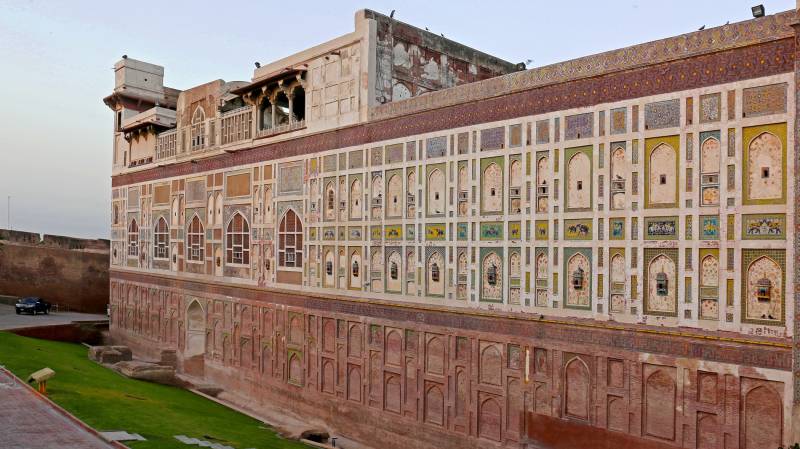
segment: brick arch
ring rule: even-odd
[[[428,387],[425,393],[425,422],[441,426],[444,424],[444,395],[441,386],[434,384]]]
[[[718,442],[719,438],[718,433],[720,431],[718,421],[715,415],[707,414],[703,414],[699,416],[697,423],[697,449],[717,449],[719,446]],[[779,446],[773,446],[777,448]]]
[[[267,377],[272,375],[272,350],[271,346],[268,341],[264,343],[266,344],[262,344],[261,353],[260,366],[262,374]]]
[[[385,359],[387,364],[398,366],[401,366],[403,357],[402,350],[402,337],[399,331],[395,330],[390,330],[387,334],[385,342]]]
[[[323,392],[331,394],[334,394],[335,390],[335,371],[334,362],[329,359],[323,359],[321,373],[322,371],[321,387]]]
[[[675,440],[676,430],[676,399],[677,389],[675,379],[662,369],[658,369],[646,376],[644,392],[644,409],[643,413],[645,434],[670,441]]]
[[[488,345],[481,351],[480,362],[480,382],[496,385],[500,385],[502,374],[502,357],[499,350],[496,345]]]
[[[300,315],[291,314],[289,324],[289,342],[293,344],[302,344],[304,332],[303,327],[303,321]]]
[[[564,412],[567,417],[588,420],[591,403],[590,388],[591,388],[590,373],[588,365],[579,357],[574,357],[566,363],[564,370],[564,392],[565,396],[564,405]]]
[[[361,356],[362,350],[362,341],[363,341],[361,329],[359,325],[352,325],[349,330],[348,335],[348,354],[351,356],[357,357]]]
[[[361,380],[361,370],[359,366],[352,365],[348,368],[347,375],[347,398],[357,402],[361,402],[362,381]]]
[[[776,448],[782,444],[783,415],[782,402],[779,394],[772,387],[765,385],[761,385],[753,388],[746,393],[743,401],[742,434],[742,449]]]
[[[395,374],[387,375],[384,387],[385,410],[397,413],[401,413],[401,406],[402,398],[401,391],[400,376]]]
[[[481,402],[479,413],[478,432],[480,437],[495,441],[501,441],[502,408],[497,399],[490,397]]]
[[[426,362],[425,364],[427,372],[435,374],[444,374],[445,353],[444,344],[441,338],[437,336],[430,339],[426,344]]]
[[[303,376],[304,372],[302,364],[301,357],[298,353],[291,353],[289,357],[288,366],[288,378],[289,382],[298,385],[302,385],[303,381]]]

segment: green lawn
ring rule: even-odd
[[[199,446],[188,446],[174,439],[174,435],[185,435],[231,446],[237,449],[257,448],[295,449],[310,447],[298,442],[284,439],[258,421],[185,390],[126,378],[89,360],[85,346],[23,337],[0,331],[0,363],[24,380],[33,372],[46,366],[55,370],[56,375],[48,384],[48,396],[55,402],[94,428],[100,430],[122,430],[140,434],[148,440],[144,442],[125,442],[133,449],[186,449]]]

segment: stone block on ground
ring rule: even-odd
[[[147,440],[137,433],[132,434],[125,431],[103,431],[99,432],[102,436],[108,440],[113,441],[145,441]]]
[[[111,347],[122,354],[122,361],[128,361],[132,360],[132,351],[129,347],[120,345],[115,345]]]
[[[182,382],[176,377],[174,368],[152,363],[140,361],[121,361],[113,366],[114,369],[123,375],[130,378],[169,385],[181,386]]]
[[[177,354],[175,350],[162,350],[160,353],[160,361],[158,362],[160,365],[169,366],[175,368],[177,368],[178,363],[178,359]]]
[[[105,364],[114,364],[123,361],[122,354],[118,351],[111,349],[104,351],[99,354],[99,362]]]
[[[132,352],[129,347],[117,345],[115,346],[93,346],[89,348],[88,356],[90,359],[100,363],[109,364],[113,364],[122,361],[128,361],[132,360]]]

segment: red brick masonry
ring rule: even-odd
[[[296,411],[322,417],[334,428],[364,442],[380,441],[385,448],[451,448],[520,447],[527,441],[539,441],[550,447],[563,447],[538,425],[547,416],[577,431],[587,426],[625,441],[648,440],[653,446],[759,448],[783,441],[786,424],[783,409],[791,384],[765,379],[761,368],[787,372],[792,368],[789,340],[735,338],[701,333],[575,320],[555,320],[473,311],[458,311],[377,301],[373,302],[182,280],[169,277],[112,271],[112,335],[145,354],[155,355],[159,349],[174,348],[181,354],[183,368],[258,401],[286,404]],[[185,312],[189,306],[202,308],[200,329],[204,329],[205,357],[185,359],[187,326],[197,330],[199,323],[190,323]]]

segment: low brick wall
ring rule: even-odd
[[[108,322],[103,323],[73,323],[60,325],[42,326],[14,329],[8,331],[15,334],[23,336],[48,340],[75,343],[85,343],[91,345],[99,345],[105,342],[105,333],[108,329]]]

